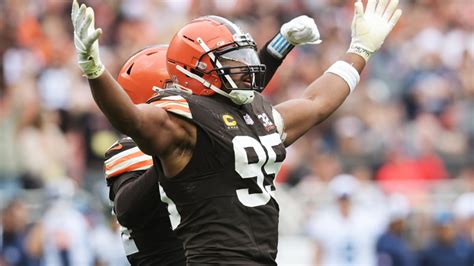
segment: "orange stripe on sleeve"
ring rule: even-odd
[[[170,104],[170,105],[163,106],[162,108],[166,110],[178,110],[190,113],[190,109],[186,107],[179,105]]]
[[[144,153],[143,152],[139,150],[140,151],[135,152],[123,157],[117,159],[105,165],[105,169],[108,170],[109,170],[115,166],[119,164],[134,158],[136,158],[144,155]]]
[[[153,163],[152,159],[148,159],[150,160],[142,161],[138,162],[123,168],[118,169],[115,171],[109,173],[106,177],[106,178],[110,178],[128,172],[140,170],[143,170],[152,166],[154,164]]]
[[[149,103],[155,106],[163,109],[167,111],[168,112],[190,119],[192,119],[192,113],[189,106],[188,102],[184,97],[177,95],[173,95],[175,96],[169,96],[158,99]]]

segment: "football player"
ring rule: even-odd
[[[356,87],[361,72],[373,53],[379,49],[401,15],[397,0],[368,0],[365,12],[361,1],[355,1],[352,25],[352,40],[347,52],[320,77],[310,84],[300,98],[286,101],[274,107],[260,95],[265,68],[259,62],[253,40],[230,21],[216,16],[202,17],[192,21],[179,30],[170,43],[167,54],[168,71],[172,80],[189,91],[164,90],[150,100],[148,104],[134,105],[100,61],[98,43],[101,29],[95,29],[93,9],[73,3],[72,17],[79,65],[89,82],[95,101],[114,126],[134,140],[142,151],[153,157],[155,170],[159,178],[161,200],[167,204],[172,227],[183,242],[187,263],[191,265],[213,264],[274,265],[277,251],[278,223],[278,208],[273,180],[285,156],[285,149],[311,128],[328,117]],[[284,48],[291,38],[282,27],[276,49]]]
[[[140,151],[131,138],[124,137],[112,145],[106,153],[104,167],[107,184],[110,188],[109,198],[114,205],[114,211],[121,226],[123,244],[129,261],[133,265],[185,265],[185,259],[182,244],[173,233],[165,204],[159,200],[158,178],[152,165],[152,158]],[[172,84],[166,68],[166,57],[167,45],[159,45],[145,48],[130,57],[120,70],[117,80],[120,85],[126,92],[134,104],[144,103],[153,96],[154,91],[164,88],[171,89],[180,89]],[[276,43],[279,39],[272,39],[259,52],[259,59],[267,66],[265,74],[265,85],[270,80],[286,55],[295,46],[289,45],[277,55],[270,44]],[[301,44],[317,40],[313,30],[307,30],[293,38],[295,44]],[[299,16],[283,26],[297,28],[309,18]],[[177,108],[168,105],[170,111]]]

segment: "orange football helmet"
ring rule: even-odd
[[[166,68],[166,54],[168,46],[166,45],[157,45],[142,49],[127,60],[120,70],[117,80],[135,104],[145,103],[148,99],[152,97],[154,93],[153,87],[166,88],[172,82]]]
[[[261,91],[264,78],[265,66],[260,63],[256,50],[256,44],[250,35],[241,31],[235,24],[224,18],[216,16],[205,16],[193,20],[178,31],[169,44],[167,55],[167,68],[172,80],[176,83],[189,89],[195,94],[208,96],[217,93],[233,99],[238,98],[245,94],[253,99],[253,90]],[[221,63],[228,61],[238,62],[238,66],[227,66]],[[237,81],[232,78],[238,76],[241,80]]]

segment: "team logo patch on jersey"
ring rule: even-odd
[[[263,113],[256,116],[260,119],[260,120],[267,131],[270,131],[275,128],[274,124],[273,123],[267,115],[266,113]]]
[[[237,122],[232,115],[228,114],[224,114],[222,117],[223,120],[226,125],[229,129],[237,129],[238,127]]]
[[[121,150],[123,147],[123,145],[119,143],[116,144],[118,145],[115,145],[111,148],[108,150]]]
[[[249,114],[245,114],[243,117],[247,125],[253,125],[254,123],[254,122],[250,116]]]

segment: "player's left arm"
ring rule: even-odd
[[[270,81],[281,64],[286,57],[293,49],[296,45],[311,44],[317,44],[321,43],[320,34],[314,19],[304,15],[295,18],[288,22],[282,25],[279,32],[260,49],[258,53],[261,63],[265,65],[266,67],[263,86],[265,88]]]
[[[323,121],[337,109],[354,89],[359,81],[361,72],[372,54],[379,49],[390,32],[396,24],[402,13],[400,9],[397,9],[398,4],[398,0],[368,0],[367,8],[364,13],[362,1],[358,0],[354,6],[355,11],[352,26],[352,39],[350,47],[346,54],[341,59],[335,63],[320,77],[307,87],[301,98],[283,102],[275,107],[282,117],[284,125],[284,131],[286,135],[284,142],[286,146],[290,145],[314,126]]]

